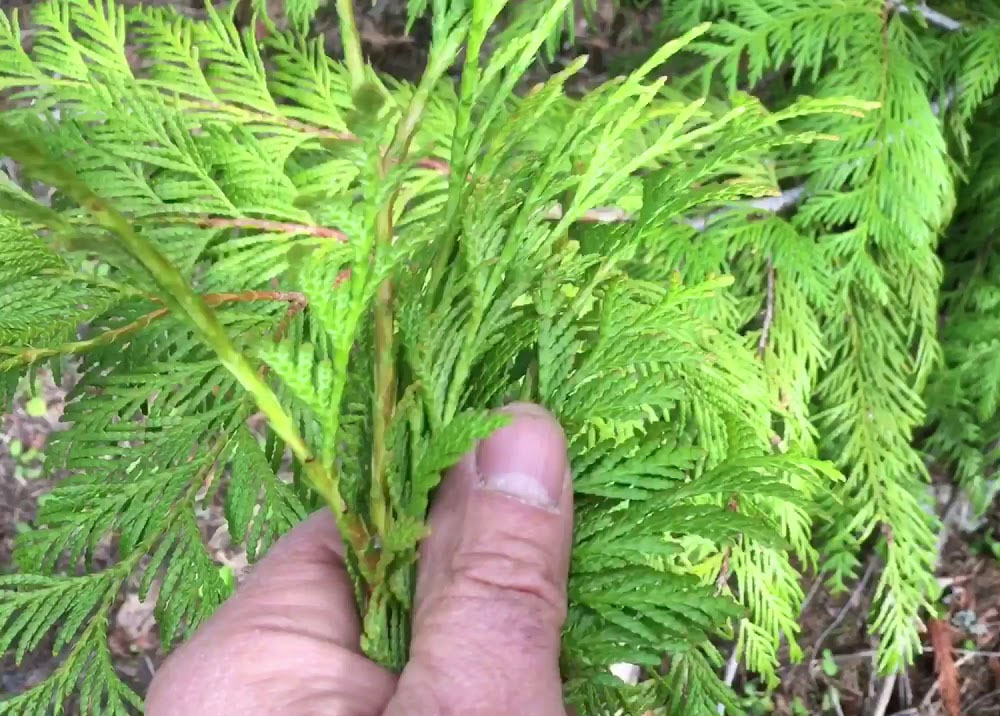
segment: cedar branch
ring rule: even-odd
[[[127,324],[101,333],[90,339],[64,343],[56,346],[37,348],[27,348],[0,363],[0,372],[25,365],[29,365],[45,359],[59,355],[70,355],[84,353],[99,347],[108,345],[137,332],[170,313],[169,309],[165,307],[154,310]],[[212,307],[230,303],[260,301],[275,301],[288,302],[294,305],[305,305],[306,299],[303,294],[295,292],[269,291],[249,291],[238,293],[221,293],[207,294],[201,297],[205,304]]]

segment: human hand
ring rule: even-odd
[[[166,661],[152,682],[147,699],[147,716],[444,716],[564,716],[558,660],[572,530],[572,495],[564,433],[553,417],[537,406],[521,403],[504,408],[513,419],[467,454],[444,478],[430,510],[431,533],[421,545],[416,588],[410,661],[398,677],[364,657],[358,647],[360,627],[343,561],[343,548],[331,514],[317,513],[277,542],[234,596]]]

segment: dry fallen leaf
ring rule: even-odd
[[[958,674],[953,655],[951,639],[951,627],[946,620],[935,619],[928,622],[928,628],[934,653],[935,670],[938,678],[938,685],[947,716],[960,716],[961,712],[960,703],[961,698],[958,680]]]
[[[129,593],[116,613],[113,631],[109,639],[109,645],[112,650],[120,655],[126,655],[154,650],[158,645],[159,641],[155,631],[156,623],[153,614],[156,602],[156,589],[155,584],[145,601],[140,601],[136,593]]]

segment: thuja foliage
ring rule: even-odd
[[[839,492],[842,508],[825,532],[824,562],[835,585],[856,576],[858,545],[873,538],[882,563],[870,625],[879,642],[879,666],[888,671],[904,665],[920,646],[920,614],[938,595],[934,575],[939,529],[925,485],[929,463],[956,477],[983,508],[995,493],[997,379],[992,295],[997,293],[991,248],[991,208],[996,192],[990,123],[1000,65],[997,3],[950,3],[950,15],[907,3],[854,1],[691,0],[672,4],[669,20],[677,30],[711,18],[714,28],[694,48],[706,60],[692,80],[713,93],[751,86],[775,108],[804,93],[823,98],[849,94],[880,103],[859,122],[828,116],[807,119],[803,125],[839,135],[841,142],[815,144],[807,149],[809,171],[794,188],[804,197],[792,215],[751,223],[732,215],[710,229],[723,247],[707,268],[731,251],[732,236],[752,234],[755,246],[777,234],[817,253],[802,263],[825,268],[824,280],[811,284],[775,266],[776,291],[801,291],[806,284],[816,287],[815,295],[790,296],[783,308],[796,323],[789,331],[784,356],[779,343],[773,355],[776,385],[796,417],[785,437],[835,459],[848,478]]]
[[[17,573],[0,578],[0,646],[20,658],[34,649],[53,649],[62,659],[49,679],[0,705],[0,714],[44,714],[75,701],[84,713],[125,714],[141,710],[140,699],[115,675],[107,645],[109,611],[125,586],[138,580],[141,598],[155,599],[161,638],[168,647],[191,632],[232,590],[205,548],[195,515],[206,503],[223,502],[230,532],[254,558],[313,508],[333,509],[346,544],[368,655],[395,670],[405,664],[413,578],[426,509],[442,471],[503,421],[491,410],[514,398],[540,401],[558,416],[569,436],[578,513],[561,665],[568,699],[582,714],[738,712],[723,678],[719,644],[734,641],[737,656],[773,685],[782,642],[795,659],[801,569],[821,566],[840,584],[855,573],[860,545],[871,537],[885,563],[872,616],[883,670],[897,669],[919,648],[919,619],[932,598],[935,526],[924,492],[926,450],[986,502],[997,457],[996,287],[1000,276],[988,249],[993,206],[997,7],[978,3],[958,30],[926,25],[921,13],[873,0],[688,0],[669,4],[669,39],[632,73],[573,98],[562,89],[582,58],[533,88],[520,81],[567,15],[569,1],[506,4],[503,0],[431,0],[428,66],[415,86],[377,75],[365,65],[350,1],[337,0],[345,59],[330,58],[302,21],[261,33],[238,28],[232,8],[194,19],[165,7],[126,9],[112,0],[49,0],[32,7],[30,43],[16,14],[0,15],[0,154],[8,158],[0,190],[0,399],[43,367],[79,373],[48,460],[68,471],[16,545]],[[619,661],[641,665],[645,677],[632,687],[608,672]],[[113,537],[117,562],[99,569],[92,554]],[[672,63],[695,70],[667,82]],[[955,183],[969,182],[957,208]]]

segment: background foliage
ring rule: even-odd
[[[0,15],[0,89],[10,100],[0,128],[0,149],[19,170],[0,177],[0,397],[10,396],[24,375],[74,356],[82,372],[51,460],[71,470],[18,543],[18,574],[0,578],[0,645],[23,655],[50,634],[66,659],[51,679],[0,706],[0,713],[37,714],[75,697],[87,713],[131,713],[139,699],[116,677],[107,653],[107,610],[129,575],[141,574],[145,592],[158,582],[157,618],[166,643],[191,631],[231,590],[205,551],[193,514],[222,489],[230,531],[256,554],[323,501],[341,511],[365,620],[365,650],[391,667],[403,663],[412,564],[427,502],[441,469],[497,424],[487,410],[515,396],[539,400],[558,414],[571,436],[579,510],[563,661],[568,696],[584,713],[737,711],[724,680],[719,644],[734,640],[738,658],[773,685],[782,643],[796,656],[801,571],[820,569],[834,585],[852,585],[863,553],[873,548],[883,563],[870,622],[883,672],[898,670],[921,649],[921,623],[934,608],[937,521],[926,489],[929,467],[952,474],[983,509],[994,497],[998,431],[997,274],[992,252],[999,5],[952,3],[947,15],[882,0],[676,0],[665,7],[662,48],[628,75],[576,97],[564,89],[579,62],[530,87],[522,77],[572,26],[570,3],[411,2],[412,17],[429,18],[433,40],[425,76],[415,86],[365,70],[349,30],[342,37],[347,61],[332,60],[307,30],[319,2],[287,2],[291,28],[242,33],[225,9],[198,21],[166,8],[129,9],[108,0],[50,0],[33,7],[30,49],[15,15]],[[118,564],[96,571],[87,555],[109,533],[118,536]],[[609,674],[609,665],[625,661],[645,667],[643,683],[630,687]],[[270,421],[262,434],[247,427],[257,411]]]

